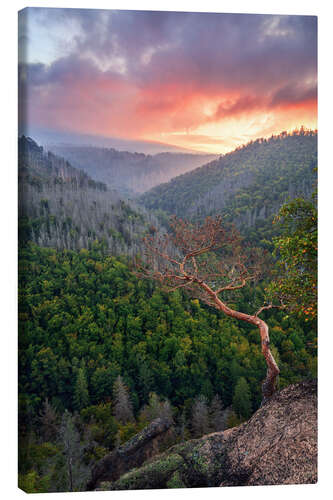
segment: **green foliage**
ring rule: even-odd
[[[99,250],[74,252],[70,251],[59,252],[30,245],[20,253],[19,272],[19,310],[20,326],[19,347],[20,391],[34,411],[38,411],[46,397],[60,411],[75,409],[74,396],[80,386],[85,396],[82,400],[86,406],[109,402],[113,396],[113,385],[120,373],[129,390],[135,412],[148,402],[148,392],[155,392],[177,407],[182,407],[187,399],[194,399],[200,392],[210,399],[218,393],[226,407],[231,403],[234,387],[239,377],[246,375],[256,408],[260,401],[260,381],[264,378],[265,368],[260,349],[258,332],[249,326],[226,317],[221,313],[188,298],[177,291],[166,295],[148,281],[140,281],[132,274],[123,260],[103,255]],[[281,356],[281,379],[290,382],[308,375],[315,352],[309,345],[315,334],[312,327],[291,316],[286,318],[284,312],[274,311],[267,316],[271,331],[271,339]],[[251,292],[246,290],[239,295],[236,305],[242,310],[249,310],[247,294]],[[260,304],[263,289],[257,286],[254,292]],[[86,383],[82,378],[82,361],[84,365]],[[292,353],[293,363],[289,363],[287,353]],[[90,402],[86,399],[86,384],[90,395]],[[291,342],[291,348],[283,342]]]
[[[294,311],[304,316],[306,321],[316,320],[317,313],[317,209],[314,196],[313,202],[298,198],[283,206],[274,222],[280,225],[283,235],[274,239],[275,253],[278,258],[278,277],[268,286],[268,292],[271,297],[281,297],[290,311]]]
[[[84,408],[89,404],[89,398],[88,387],[84,368],[79,368],[77,372],[77,376],[75,385],[74,390],[74,398],[73,405],[75,409],[79,411]]]
[[[20,489],[27,493],[41,493],[45,492],[49,490],[50,476],[39,476],[36,470],[32,470],[25,474],[19,474],[18,479],[18,485]]]
[[[126,442],[138,433],[139,429],[134,422],[129,422],[127,423],[119,426],[119,428],[117,436],[117,444],[121,445],[122,444]]]
[[[106,256],[102,248],[96,244],[92,250],[60,251],[29,244],[20,250],[19,269],[19,379],[20,467],[21,481],[31,481],[27,487],[32,489],[51,478],[43,491],[62,491],[68,487],[68,475],[62,442],[59,438],[59,417],[66,409],[70,412],[80,409],[80,419],[76,416],[74,449],[81,450],[77,466],[85,476],[87,464],[100,458],[138,432],[146,422],[161,412],[173,418],[182,438],[193,437],[191,421],[193,403],[199,394],[203,394],[208,405],[208,430],[220,425],[221,404],[212,401],[218,395],[225,408],[232,403],[236,385],[240,378],[246,376],[253,410],[257,409],[261,401],[260,383],[265,377],[265,363],[261,354],[259,333],[250,326],[231,319],[180,292],[165,294],[152,282],[139,280],[130,270],[125,259]],[[271,340],[280,356],[280,387],[316,375],[316,350],[313,345],[316,333],[311,324],[281,311],[273,310],[266,319],[270,325]],[[117,419],[115,413],[117,398],[114,386],[120,375],[135,416],[132,421]],[[239,309],[247,311],[261,303],[264,291],[261,283],[254,288],[244,289],[234,300]],[[47,458],[44,469],[37,449],[47,438],[56,449],[55,454]],[[37,475],[25,476],[35,470]],[[81,488],[81,483],[72,488]]]
[[[267,139],[258,139],[229,153],[210,163],[173,179],[167,183],[159,185],[141,196],[142,203],[148,208],[156,211],[156,215],[160,216],[161,211],[184,218],[201,219],[211,215],[220,214],[228,221],[236,223],[248,240],[269,250],[272,249],[271,239],[276,233],[272,221],[279,208],[286,200],[300,195],[309,197],[315,178],[314,169],[317,164],[317,133],[301,129],[290,134],[284,133]]]
[[[106,454],[108,449],[112,449],[116,442],[116,437],[118,430],[118,424],[112,413],[112,405],[109,401],[108,403],[101,403],[97,405],[93,405],[83,409],[80,414],[83,422],[91,436],[92,440],[99,445],[99,450],[101,446],[106,450],[104,454]]]
[[[240,377],[235,387],[232,403],[233,408],[240,419],[247,420],[250,416],[252,412],[251,409],[252,404],[251,403],[251,397],[249,385],[244,377]]]

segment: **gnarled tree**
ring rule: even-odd
[[[223,227],[221,217],[212,218],[208,217],[203,223],[192,223],[173,217],[170,222],[170,232],[163,235],[154,232],[144,239],[146,251],[144,264],[139,266],[139,275],[143,277],[152,278],[159,281],[168,292],[180,288],[186,288],[195,296],[221,311],[228,316],[251,324],[257,327],[260,333],[262,353],[266,361],[267,369],[266,377],[262,385],[263,403],[276,391],[276,381],[279,373],[279,369],[270,349],[269,331],[268,324],[258,316],[263,310],[282,306],[270,303],[264,305],[253,315],[236,310],[227,305],[224,298],[225,294],[244,287],[247,283],[259,279],[262,260],[258,251],[245,251],[240,235],[234,227]]]

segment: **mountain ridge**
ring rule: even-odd
[[[242,229],[258,229],[258,225],[269,222],[270,226],[273,217],[288,199],[300,196],[310,197],[316,182],[317,152],[317,132],[300,130],[290,134],[282,133],[269,139],[257,139],[201,167],[177,177],[146,192],[139,199],[148,210],[161,210],[171,215],[195,220],[218,214],[223,215],[226,220],[234,222]]]
[[[90,248],[95,240],[103,241],[107,248],[116,255],[123,254],[134,256],[142,247],[142,237],[150,225],[158,226],[157,220],[145,211],[144,207],[138,207],[131,201],[123,198],[116,190],[110,190],[104,183],[94,180],[85,172],[74,167],[66,160],[50,152],[45,152],[43,147],[38,145],[33,139],[22,136],[19,140],[19,235],[20,245],[29,240],[41,246],[77,250],[83,248]]]
[[[60,143],[84,146],[102,147],[113,148],[124,151],[137,152],[147,154],[154,154],[164,152],[179,152],[197,154],[210,154],[208,153],[203,153],[194,149],[182,147],[157,141],[127,139],[90,134],[69,132],[38,128],[37,126],[19,129],[19,135],[24,135],[34,137],[41,144],[45,147],[49,145],[55,145]]]
[[[217,155],[167,152],[162,152],[152,155],[137,152],[121,151],[113,148],[86,146],[53,145],[49,147],[52,152],[69,160],[73,166],[83,170],[95,179],[103,182],[123,193],[133,196],[140,194],[178,175],[192,170],[214,159]]]

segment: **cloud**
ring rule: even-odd
[[[315,103],[317,102],[317,84],[312,83],[303,85],[301,84],[288,84],[282,87],[276,91],[272,97],[270,105],[274,106],[280,106],[287,105],[291,106],[296,104]]]
[[[306,16],[275,16],[261,15],[83,10],[71,9],[27,9],[34,26],[43,25],[43,37],[48,30],[53,40],[59,40],[64,28],[72,26],[71,52],[67,53],[58,42],[51,52],[59,51],[50,63],[32,62],[20,65],[20,91],[27,113],[21,112],[21,120],[32,120],[34,125],[61,127],[76,131],[134,137],[146,137],[193,131],[203,125],[261,113],[281,113],[295,106],[316,112],[317,46],[317,18]]]

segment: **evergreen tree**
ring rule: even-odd
[[[278,278],[270,284],[267,290],[268,297],[281,296],[289,311],[298,313],[304,316],[306,321],[315,321],[317,317],[317,261],[318,231],[317,194],[315,191],[312,202],[299,197],[282,206],[274,221],[280,224],[283,234],[274,238],[275,254],[278,259]]]
[[[73,405],[75,409],[79,411],[89,405],[89,395],[87,382],[84,368],[82,367],[77,370],[77,376],[74,390],[74,394]]]
[[[133,422],[134,420],[132,405],[130,398],[128,389],[124,383],[122,377],[119,375],[116,380],[113,387],[114,405],[114,413],[115,417],[121,424],[125,424],[129,422]]]
[[[245,378],[244,377],[240,377],[235,387],[232,405],[235,412],[239,418],[247,420],[250,417],[252,408],[251,407],[251,396],[249,386]]]

